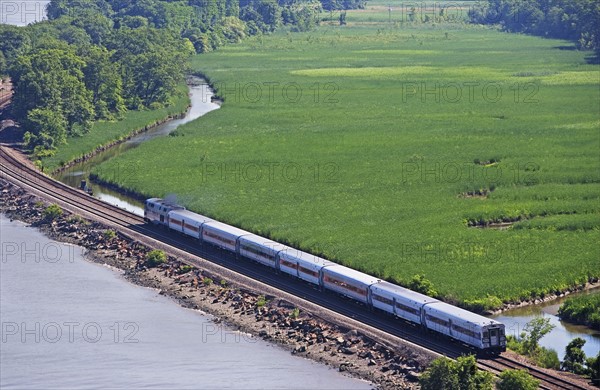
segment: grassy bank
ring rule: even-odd
[[[186,112],[189,105],[188,89],[184,82],[178,88],[178,92],[172,104],[166,107],[156,110],[130,111],[125,114],[123,119],[119,121],[109,122],[103,121],[95,123],[89,133],[79,137],[67,137],[67,144],[59,146],[58,150],[54,156],[48,157],[42,159],[45,172],[51,172],[65,164],[93,152],[98,148],[122,139],[126,137],[132,133],[153,125],[158,122],[170,117],[176,116]]]
[[[600,276],[600,257],[596,243],[600,228],[599,99],[599,67],[585,63],[586,53],[570,50],[567,42],[504,33],[463,24],[390,26],[369,21],[346,26],[324,26],[313,32],[259,37],[196,58],[193,66],[208,76],[225,102],[222,108],[178,129],[177,136],[154,140],[100,166],[98,171],[114,171],[115,164],[143,165],[137,174],[111,178],[116,184],[149,196],[177,195],[180,202],[194,210],[396,282],[405,283],[415,274],[423,274],[446,299],[462,301],[477,309],[551,293]],[[511,228],[503,230],[488,228],[500,222]]]

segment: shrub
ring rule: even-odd
[[[159,250],[153,250],[149,252],[148,252],[146,256],[146,265],[150,267],[155,267],[159,265],[167,262],[167,257],[166,255],[163,251]]]
[[[211,278],[205,277],[204,277],[202,281],[205,286],[211,286],[209,285],[213,284],[213,280]]]
[[[113,230],[108,229],[110,230],[104,230],[104,238],[107,240],[111,240],[115,238],[116,236],[116,232]]]
[[[412,290],[429,296],[434,297],[438,296],[437,290],[434,290],[432,283],[422,275],[415,275],[410,281],[406,287]]]
[[[499,376],[499,380],[496,384],[497,390],[537,390],[539,385],[539,381],[531,376],[527,371],[523,370],[504,370]]]
[[[256,304],[257,307],[260,308],[266,305],[267,301],[265,297],[262,295],[260,296],[259,296],[257,301]]]
[[[47,221],[52,221],[56,219],[62,215],[63,214],[63,210],[57,205],[56,204],[52,204],[45,209],[43,213],[43,218]]]

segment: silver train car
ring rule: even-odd
[[[197,240],[199,244],[208,243],[235,254],[274,269],[283,274],[308,282],[321,290],[328,290],[352,299],[374,309],[384,312],[427,330],[443,335],[473,348],[482,353],[499,353],[506,350],[505,325],[499,322],[377,278],[330,261],[189,211],[181,206],[167,202],[159,198],[152,198],[145,201],[144,216],[147,223],[163,226]]]

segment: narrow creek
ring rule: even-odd
[[[77,164],[59,173],[55,178],[66,184],[78,188],[83,180],[92,186],[93,196],[137,214],[143,216],[143,203],[136,199],[125,195],[103,185],[89,182],[89,175],[93,167],[138,146],[142,143],[151,139],[168,135],[182,125],[198,118],[209,112],[220,108],[219,104],[212,101],[213,91],[203,79],[192,75],[188,80],[190,100],[191,106],[185,116],[179,119],[174,119],[137,135],[126,141],[102,152],[87,160]]]
[[[89,173],[94,166],[134,148],[143,142],[158,137],[165,136],[175,130],[178,126],[198,118],[209,112],[221,107],[212,101],[213,91],[205,81],[199,78],[193,78],[190,83],[190,91],[191,107],[187,114],[182,119],[175,119],[136,136],[129,140],[105,151],[88,160],[76,165],[61,173],[57,178],[68,185],[79,187],[81,180],[88,180]],[[492,317],[506,324],[507,328],[507,334],[518,336],[523,330],[527,322],[537,316],[548,316],[555,327],[552,332],[544,337],[541,341],[542,345],[556,350],[561,361],[564,355],[566,345],[575,337],[580,337],[586,340],[584,350],[588,356],[596,356],[600,348],[600,332],[592,330],[586,327],[574,325],[561,321],[556,314],[563,299],[536,305],[514,309]],[[93,196],[133,212],[139,215],[143,215],[143,203],[138,200],[98,184],[92,182]],[[596,289],[588,293],[600,293],[600,289]]]

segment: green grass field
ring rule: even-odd
[[[116,180],[117,184],[147,196],[177,195],[178,200],[193,210],[320,255],[389,280],[405,284],[414,274],[424,274],[445,299],[477,307],[498,305],[498,300],[517,300],[561,290],[600,276],[600,188],[599,133],[600,67],[586,63],[586,53],[571,50],[568,42],[504,33],[480,27],[460,24],[402,24],[392,27],[385,23],[386,12],[370,20],[358,11],[348,12],[349,26],[321,26],[315,31],[258,37],[195,58],[193,68],[207,75],[224,101],[222,108],[180,128],[176,136],[157,139],[100,166],[97,171],[113,172],[115,164],[145,167]],[[475,225],[516,222],[508,229],[479,228]]]
[[[104,121],[95,123],[89,133],[78,137],[68,137],[66,145],[60,146],[54,156],[48,157],[42,159],[45,171],[51,172],[63,165],[84,155],[100,147],[128,136],[133,132],[142,129],[166,118],[170,116],[175,116],[185,112],[189,104],[189,98],[187,94],[187,86],[182,83],[178,88],[178,94],[169,106],[156,110],[134,111],[127,112],[122,120],[110,122]]]

